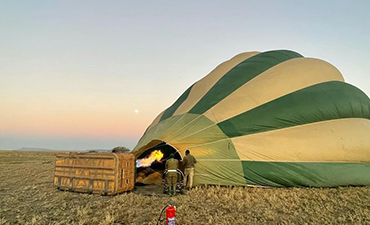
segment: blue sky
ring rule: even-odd
[[[368,12],[370,8],[370,1],[139,1],[2,1],[0,12],[0,123],[0,149],[15,149],[23,147],[41,147],[59,149],[114,148],[117,144],[133,148],[141,135],[157,114],[173,103],[186,88],[207,74],[217,65],[239,53],[247,51],[264,51],[274,49],[291,49],[307,57],[319,58],[331,63],[341,71],[346,81],[358,87],[370,96],[369,40],[370,34]]]

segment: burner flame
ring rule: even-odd
[[[164,154],[159,150],[156,150],[152,152],[151,153],[148,157],[136,160],[136,166],[137,168],[142,167],[150,167],[152,163],[156,161],[159,162],[163,158]]]

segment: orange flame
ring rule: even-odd
[[[151,166],[151,164],[155,161],[160,162],[164,155],[160,150],[156,150],[152,152],[151,153],[148,157],[140,159],[139,158],[136,162],[136,166],[139,167],[147,167]]]

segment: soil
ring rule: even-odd
[[[339,224],[369,224],[370,218],[370,187],[309,188],[263,188],[210,186],[196,187],[184,194],[179,194],[174,197],[170,197],[164,194],[161,185],[153,185],[141,186],[130,192],[114,196],[105,196],[59,191],[53,185],[53,174],[56,152],[38,152],[0,151],[0,225],[7,224],[52,224],[56,225],[65,224],[141,224],[156,224],[162,208],[170,202],[174,202],[176,209],[176,223],[181,225],[200,224]],[[163,216],[159,224],[164,224]]]

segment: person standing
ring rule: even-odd
[[[174,158],[174,154],[172,152],[169,157],[171,158],[166,161],[166,165],[165,166],[167,170],[167,174],[166,177],[169,188],[169,195],[175,195],[176,193],[176,188],[178,176],[177,174],[177,170],[179,166],[179,164],[178,160]]]
[[[186,154],[184,158],[183,159],[182,163],[185,168],[184,182],[184,186],[190,189],[191,189],[193,184],[194,168],[196,162],[197,164],[197,161],[194,156],[190,154],[190,150],[186,150]],[[187,180],[189,184],[187,186]]]

